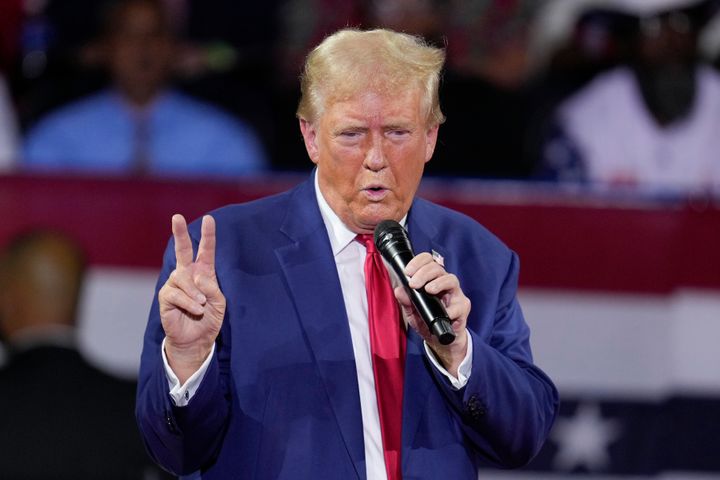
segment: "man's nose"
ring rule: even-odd
[[[383,135],[379,133],[375,133],[370,136],[370,143],[365,158],[365,167],[373,171],[377,171],[381,170],[387,166],[387,159],[384,151],[383,142]]]

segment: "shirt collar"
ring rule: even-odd
[[[163,90],[159,91],[149,104],[141,108],[136,107],[130,104],[118,89],[110,89],[106,91],[110,99],[118,104],[131,118],[138,119],[148,119],[157,114],[157,112],[168,108],[178,95],[174,90]]]
[[[316,197],[320,212],[328,234],[333,252],[333,256],[336,256],[350,244],[354,240],[357,235],[346,226],[328,204],[319,188],[318,173],[316,168],[314,176],[314,184]],[[405,226],[407,218],[407,213],[400,221],[401,225]]]

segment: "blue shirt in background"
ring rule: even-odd
[[[135,110],[115,91],[107,90],[77,101],[50,114],[39,122],[27,135],[23,150],[22,168],[32,170],[121,174],[144,173],[156,175],[222,177],[255,173],[267,169],[268,163],[258,137],[249,126],[211,106],[174,91],[163,92],[149,107],[141,111]]]

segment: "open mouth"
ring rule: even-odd
[[[387,195],[388,191],[385,187],[375,185],[373,186],[369,186],[364,189],[365,194],[370,200],[375,201],[379,201],[383,199]]]

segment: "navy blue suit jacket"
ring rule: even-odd
[[[157,294],[147,327],[138,388],[137,417],[144,439],[155,460],[172,472],[181,474],[201,470],[203,479],[366,479],[361,411],[350,330],[329,239],[316,202],[312,178],[287,192],[246,204],[227,206],[213,212],[217,227],[216,267],[219,284],[227,299],[227,312],[210,366],[197,392],[186,407],[173,406],[159,350],[164,334],[159,320]],[[467,326],[474,343],[471,378],[465,387],[457,392],[427,360],[421,338],[412,330],[408,335],[402,427],[402,470],[404,479],[476,479],[478,466],[485,462],[511,467],[525,464],[540,448],[556,415],[558,395],[551,381],[532,362],[528,330],[516,298],[518,267],[516,255],[473,219],[417,198],[408,213],[408,233],[416,252],[436,250],[444,257],[447,270],[456,274],[472,304]],[[162,286],[175,265],[173,242],[167,248],[158,287]],[[198,221],[189,226],[195,249],[201,235]]]

